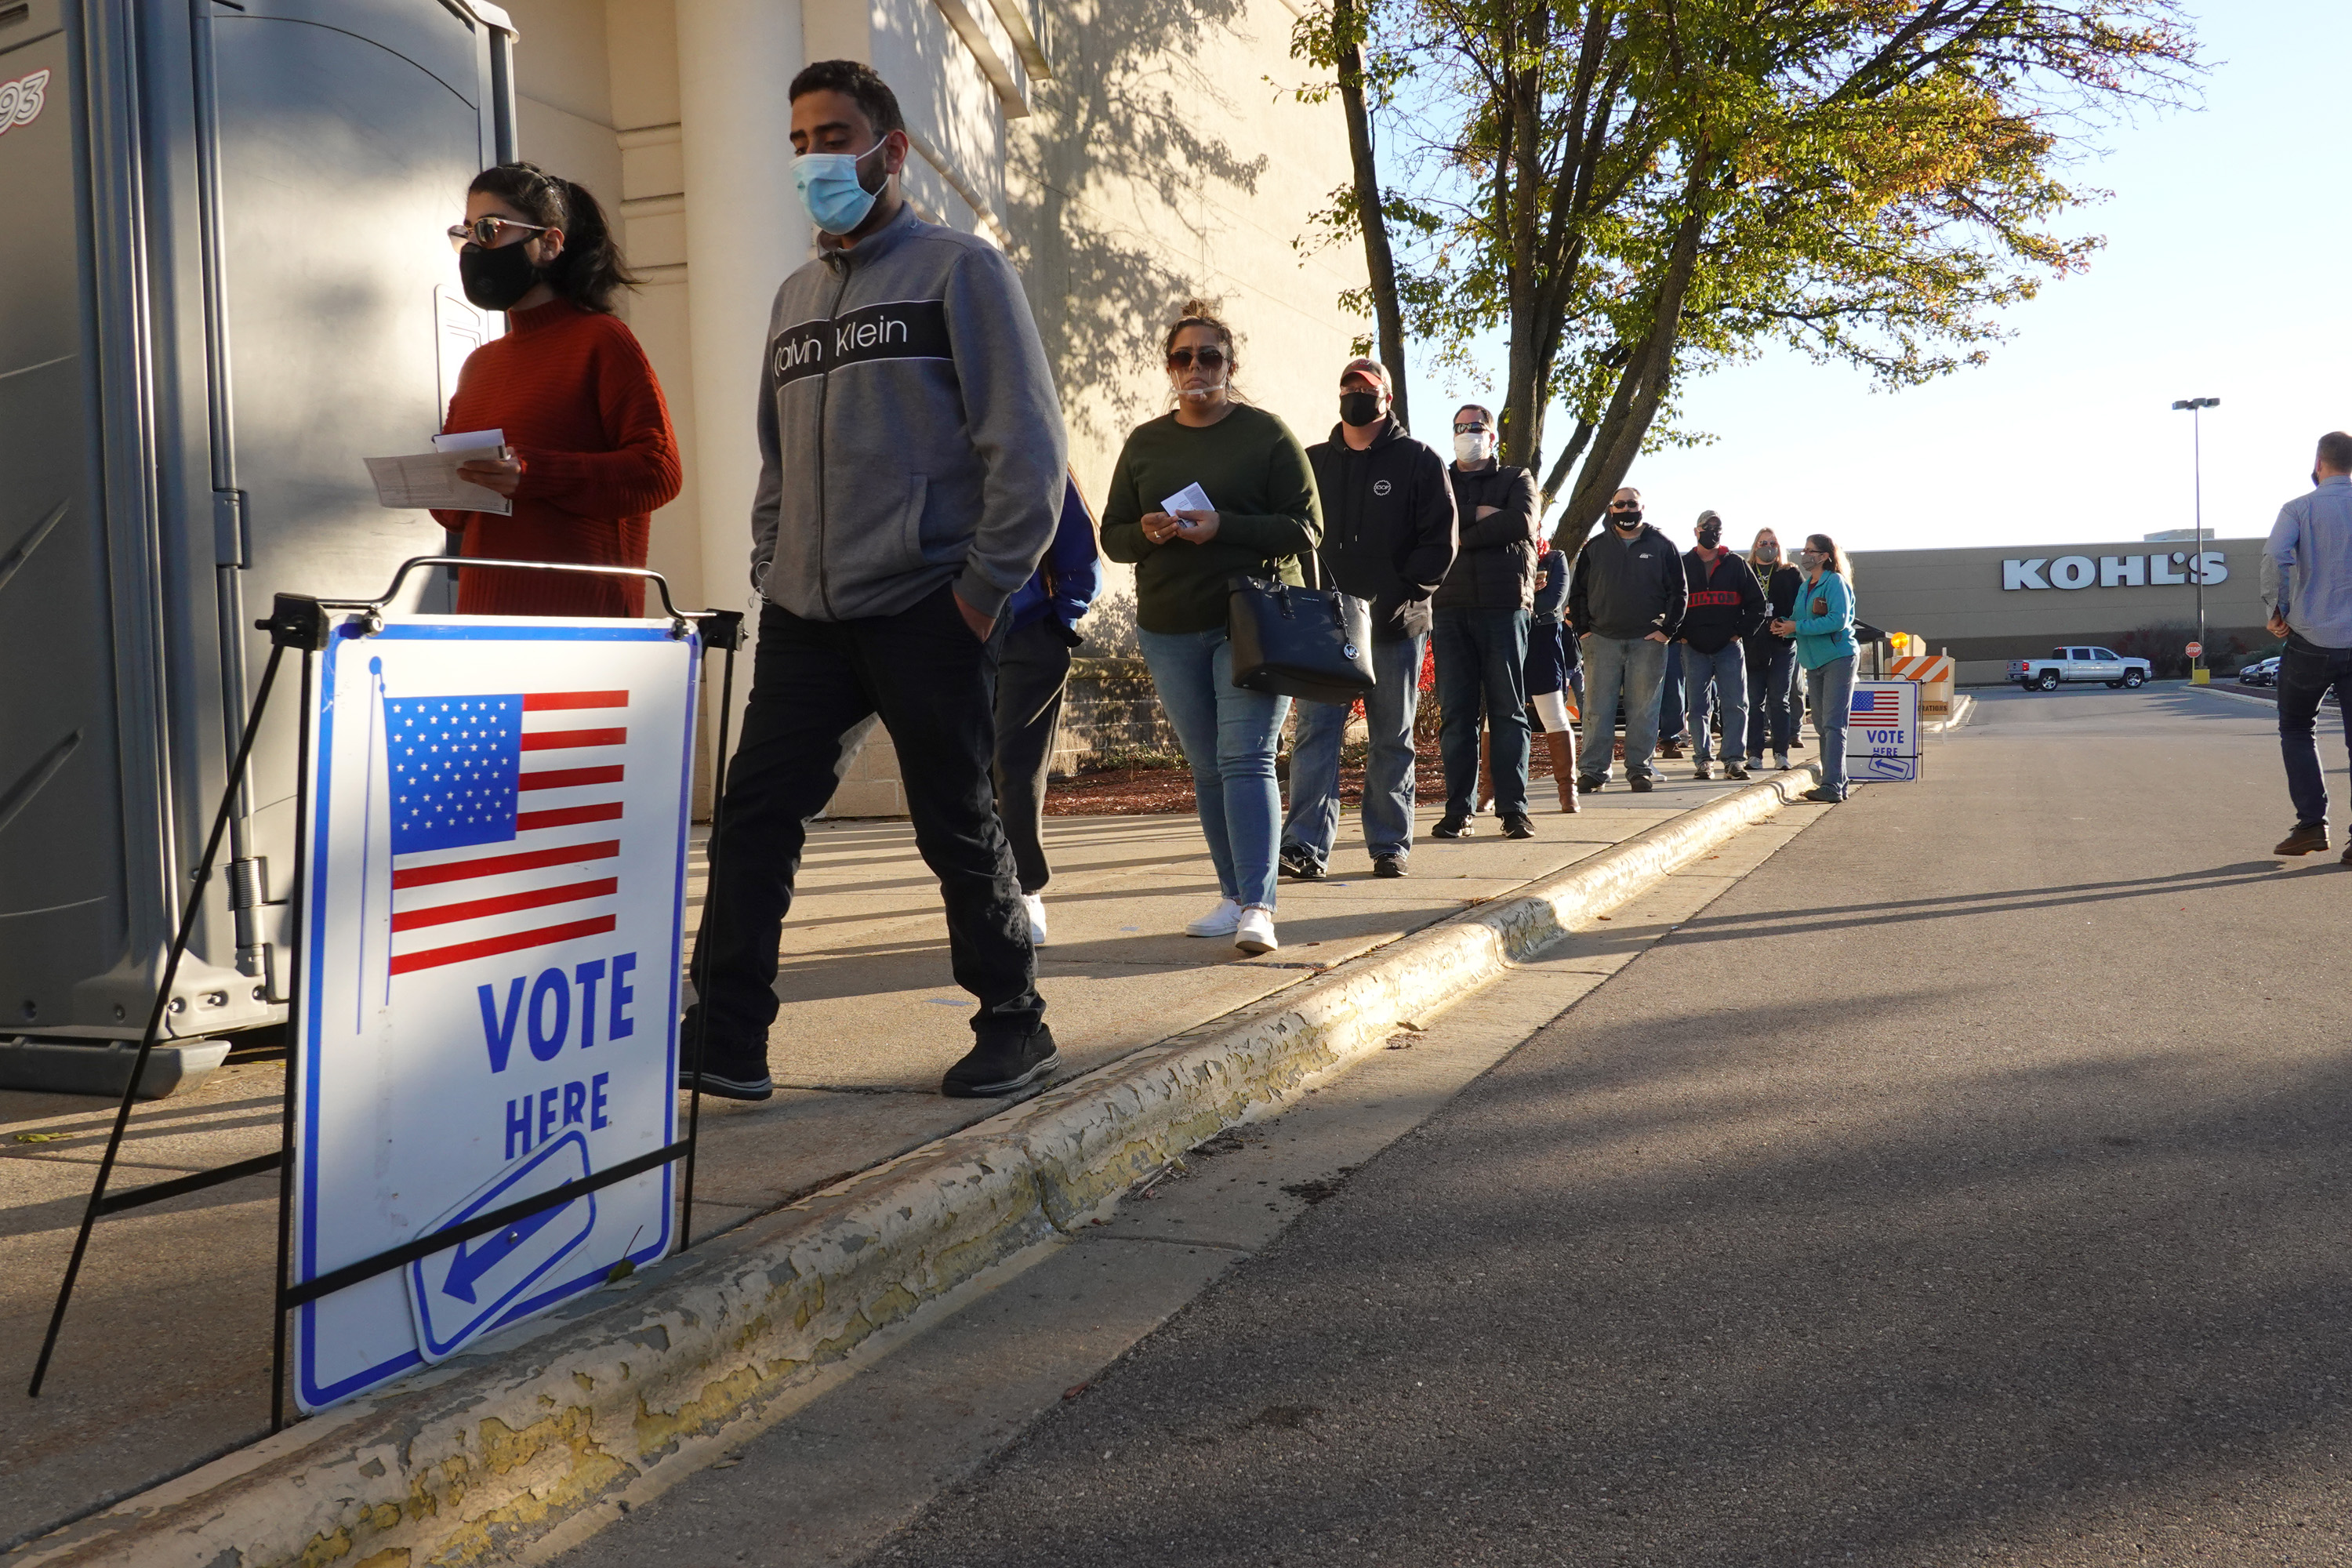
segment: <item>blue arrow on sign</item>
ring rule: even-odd
[[[452,1247],[410,1265],[405,1273],[418,1349],[428,1362],[440,1362],[527,1304],[530,1290],[587,1240],[596,1226],[597,1194],[586,1193],[526,1216],[493,1233]],[[590,1174],[590,1150],[576,1128],[515,1162],[434,1224],[433,1229],[448,1229],[468,1219],[537,1196],[556,1193]]]

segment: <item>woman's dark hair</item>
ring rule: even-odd
[[[554,292],[583,309],[611,314],[614,297],[622,287],[636,288],[639,280],[629,271],[600,204],[585,187],[551,174],[532,163],[520,161],[499,163],[483,171],[469,184],[468,194],[492,195],[537,224],[563,231],[563,249],[542,275]]]
[[[1807,545],[1826,556],[1824,568],[1843,577],[1851,585],[1853,574],[1849,559],[1831,536],[1822,533],[1813,533],[1807,536]]]

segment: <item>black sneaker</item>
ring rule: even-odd
[[[1604,781],[1600,777],[1580,775],[1576,782],[1576,787],[1580,794],[1595,794],[1602,789]]]
[[[1326,879],[1326,868],[1301,846],[1289,846],[1281,850],[1278,859],[1281,874],[1291,880],[1310,881]]]
[[[1627,781],[1628,788],[1635,793],[1649,793],[1654,789],[1654,780],[1645,775],[1630,775]]]
[[[700,1089],[704,1095],[737,1100],[758,1101],[772,1098],[773,1087],[761,1047],[724,1043],[714,1037],[705,1043]],[[698,1024],[695,1010],[689,1007],[680,1024],[678,1089],[690,1091],[696,1085],[692,1066]]]
[[[1408,875],[1405,858],[1401,855],[1388,854],[1374,857],[1372,861],[1373,874],[1376,879],[1398,879]]]
[[[1825,804],[1835,804],[1843,802],[1846,797],[1842,794],[1821,786],[1801,793],[1801,799]]]
[[[1514,839],[1528,839],[1535,837],[1535,827],[1530,818],[1523,813],[1513,813],[1501,816],[1501,826],[1504,837]]]
[[[1467,816],[1448,812],[1431,830],[1433,837],[1449,840],[1475,837],[1475,830]]]
[[[994,1098],[1008,1095],[1036,1083],[1060,1066],[1058,1052],[1049,1027],[1041,1022],[1026,1037],[982,1041],[946,1072],[941,1084],[941,1094],[952,1098]]]
[[[1747,780],[1751,776],[1748,769],[1744,763],[1735,762],[1725,764],[1725,778],[1732,780]]]

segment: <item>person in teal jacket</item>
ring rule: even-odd
[[[1805,675],[1807,692],[1820,745],[1822,773],[1820,784],[1803,797],[1827,803],[1846,799],[1845,750],[1857,658],[1851,567],[1846,556],[1828,534],[1809,534],[1797,563],[1806,577],[1790,617],[1771,623],[1774,635],[1794,637],[1797,659]]]

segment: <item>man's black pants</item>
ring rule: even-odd
[[[1072,661],[1072,649],[1057,624],[1048,616],[1006,635],[996,679],[994,779],[998,816],[1011,846],[1023,894],[1036,894],[1047,885],[1052,872],[1042,844],[1042,820],[1052,755]]]
[[[774,989],[781,938],[805,841],[805,826],[833,796],[859,725],[877,713],[893,739],[919,853],[941,882],[955,980],[981,1002],[971,1024],[984,1043],[1026,1037],[1045,1010],[1012,857],[995,814],[992,781],[995,670],[1005,634],[978,643],[958,610],[950,585],[898,615],[834,623],[810,622],[770,603],[762,608],[753,679],[741,741],[730,765],[722,839],[711,873],[691,974],[707,1016],[713,1068],[764,1060],[767,1034],[780,1005]]]

